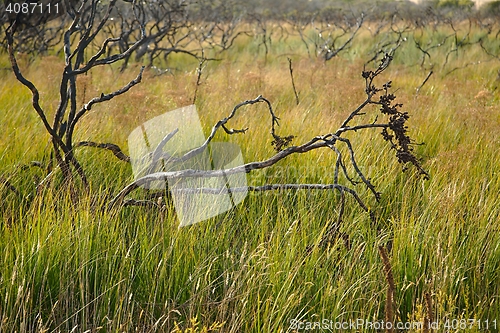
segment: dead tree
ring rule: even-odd
[[[237,39],[242,36],[251,36],[251,31],[243,27],[243,21],[245,17],[244,11],[241,6],[237,1],[219,1],[213,0],[209,1],[198,2],[193,6],[192,11],[191,18],[195,24],[193,32],[195,36],[195,40],[200,44],[200,49],[207,51],[212,51],[217,56],[230,49],[231,49]]]
[[[389,92],[392,82],[387,82],[381,86],[376,86],[374,81],[389,65],[392,60],[392,55],[386,54],[376,69],[363,71],[362,76],[365,82],[364,90],[366,94],[365,100],[347,116],[336,131],[312,137],[309,141],[296,145],[291,145],[294,135],[282,136],[277,134],[278,119],[269,100],[262,96],[242,102],[234,107],[230,114],[216,123],[213,127],[210,134],[203,144],[179,156],[162,155],[163,146],[175,135],[176,131],[168,134],[158,145],[152,154],[158,157],[153,158],[150,170],[155,170],[157,163],[163,163],[163,169],[189,160],[205,151],[217,132],[222,129],[229,135],[246,133],[248,129],[229,129],[228,124],[244,106],[262,103],[266,104],[270,115],[272,144],[277,153],[265,160],[252,162],[222,170],[208,170],[187,169],[176,171],[161,171],[148,173],[123,188],[109,204],[109,207],[118,207],[127,202],[127,196],[140,187],[146,187],[153,182],[194,178],[214,178],[245,173],[260,169],[268,168],[291,155],[302,154],[321,148],[331,149],[335,158],[332,164],[332,184],[266,184],[261,186],[238,188],[232,188],[231,192],[246,191],[262,191],[295,189],[318,190],[335,190],[339,192],[341,199],[339,214],[335,222],[330,225],[323,241],[326,242],[329,238],[337,235],[343,216],[346,194],[351,195],[362,209],[373,217],[370,210],[358,194],[355,189],[347,185],[341,184],[339,176],[343,175],[353,186],[360,182],[370,190],[378,202],[380,195],[375,186],[365,175],[358,165],[354,147],[349,139],[344,137],[344,133],[368,130],[380,130],[383,138],[395,153],[398,162],[404,165],[411,164],[427,179],[428,175],[413,152],[413,141],[408,135],[406,123],[409,118],[408,113],[399,111],[402,105],[395,102],[395,95]],[[362,118],[369,106],[376,106],[380,110],[374,122],[354,124],[355,119]],[[216,194],[221,193],[221,188],[186,188],[177,190],[195,193],[205,193]],[[352,167],[358,180],[348,174],[343,151],[346,151]]]
[[[321,54],[325,61],[328,61],[350,46],[354,38],[362,26],[365,18],[365,16],[362,12],[354,24],[346,16],[345,21],[345,25],[333,24],[337,29],[328,29],[332,26],[327,23],[326,28],[321,28],[318,32],[318,36],[320,41],[320,45],[318,49],[319,54]],[[340,34],[336,34],[335,30],[338,31],[339,27],[342,32]]]
[[[300,37],[310,57],[311,55],[311,49],[320,57],[327,61],[332,59],[342,52],[347,50],[351,46],[354,39],[362,27],[366,17],[364,13],[360,13],[359,17],[355,17],[340,13],[325,15],[323,12],[321,16],[313,15],[308,22],[304,20],[304,16],[290,17],[288,20],[292,25],[294,29]]]
[[[191,1],[170,1],[162,0],[158,1],[149,0],[138,2],[133,7],[123,2],[114,7],[112,22],[105,27],[105,33],[117,39],[116,43],[112,45],[108,52],[112,52],[117,47],[122,54],[133,45],[139,43],[134,52],[126,55],[122,64],[122,71],[126,68],[130,60],[144,61],[148,67],[165,67],[168,57],[174,53],[182,53],[198,59],[200,52],[191,20],[189,16],[189,6],[192,5]]]
[[[152,66],[155,59],[162,57],[165,63],[167,59],[172,53],[183,53],[198,59],[192,31],[192,22],[189,21],[187,8],[188,2],[156,1],[158,2],[151,2],[146,6],[141,7],[144,11],[145,19],[148,23],[146,27],[146,38],[142,44],[143,48],[141,50],[148,60],[148,65]]]
[[[96,105],[110,100],[117,96],[125,93],[142,80],[142,69],[136,78],[120,89],[109,93],[102,93],[80,106],[77,100],[77,76],[83,75],[96,68],[115,63],[125,58],[140,46],[141,39],[122,52],[106,55],[109,44],[119,41],[115,38],[106,38],[100,46],[88,60],[85,56],[85,51],[90,50],[92,45],[107,23],[117,0],[111,0],[105,6],[99,0],[85,0],[80,2],[80,6],[70,13],[73,19],[70,25],[63,34],[65,65],[59,89],[59,104],[52,120],[48,119],[47,114],[40,102],[39,90],[30,80],[25,77],[18,66],[14,49],[14,38],[18,21],[14,20],[6,32],[10,62],[17,80],[29,89],[32,95],[32,106],[38,115],[51,139],[52,149],[52,160],[47,169],[48,175],[39,183],[38,188],[50,182],[56,172],[60,171],[63,176],[63,183],[72,185],[78,177],[84,187],[88,188],[88,182],[85,172],[74,154],[75,143],[73,141],[74,132],[77,125],[84,115]],[[144,36],[144,25],[142,31]]]
[[[374,55],[365,64],[378,61],[388,53],[391,54],[395,52],[403,43],[407,41],[408,34],[413,30],[410,24],[401,19],[398,12],[395,12],[387,29],[384,29],[387,23],[382,20],[373,32],[369,27],[367,28],[375,38],[378,35],[383,36],[381,40],[375,44],[371,52],[370,53]]]

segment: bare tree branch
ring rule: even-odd
[[[123,94],[127,92],[134,86],[140,83],[142,79],[142,75],[145,67],[142,66],[140,71],[136,78],[129,82],[127,85],[120,89],[108,94],[101,94],[101,96],[92,99],[79,110],[70,126],[69,134],[72,134],[75,127],[79,119],[89,111],[90,111],[93,105],[107,101],[111,100],[115,97]]]
[[[331,44],[325,43],[324,50],[324,60],[327,61],[331,59],[344,50],[347,46],[351,44],[351,43],[363,24],[365,17],[363,13],[362,13],[360,17],[357,21],[356,23],[356,27],[347,40],[340,47],[336,48],[334,44],[335,40],[330,43]]]
[[[116,156],[119,159],[126,162],[130,162],[130,157],[123,153],[123,152],[118,145],[110,143],[98,143],[87,141],[82,141],[75,144],[73,148],[84,147],[91,147],[105,149],[111,151],[115,157]]]
[[[405,125],[408,115],[399,111],[400,104],[393,104],[395,96],[387,91],[392,87],[390,81],[378,89],[373,83],[374,79],[382,73],[389,65],[394,57],[387,53],[375,70],[364,70],[362,76],[365,80],[365,87],[366,99],[348,115],[336,132],[314,137],[301,145],[285,148],[293,136],[283,138],[276,134],[274,125],[279,125],[278,118],[274,113],[269,101],[261,96],[251,100],[244,101],[236,105],[228,116],[216,123],[209,136],[202,145],[177,158],[171,157],[164,161],[167,164],[186,160],[202,152],[208,145],[214,137],[216,132],[222,127],[228,134],[245,133],[247,129],[234,130],[226,128],[227,122],[236,115],[237,110],[243,106],[263,102],[267,104],[271,115],[271,134],[275,140],[273,144],[277,151],[273,156],[265,160],[252,162],[222,170],[202,170],[188,169],[173,171],[150,173],[140,177],[122,189],[108,204],[109,209],[123,203],[127,195],[136,189],[157,181],[173,181],[191,178],[206,178],[225,177],[237,174],[248,173],[254,170],[268,168],[291,155],[304,153],[321,148],[328,148],[336,153],[336,158],[333,168],[333,184],[268,184],[261,186],[235,187],[230,189],[231,193],[251,191],[259,191],[300,189],[313,190],[339,190],[341,197],[338,219],[330,225],[320,243],[325,244],[332,237],[337,237],[344,210],[345,201],[344,193],[349,193],[363,210],[370,213],[370,218],[374,221],[374,216],[358,195],[354,189],[338,184],[340,170],[353,185],[357,184],[348,174],[343,159],[342,153],[335,145],[341,141],[347,148],[350,158],[350,163],[360,180],[373,194],[376,200],[380,200],[380,193],[376,191],[375,187],[363,173],[357,163],[353,146],[347,138],[341,137],[343,133],[369,129],[382,129],[383,138],[391,144],[391,148],[395,149],[398,161],[403,164],[409,162],[415,165],[423,175],[428,176],[412,153],[411,140],[406,133],[408,129]],[[364,115],[361,111],[370,104],[380,107],[381,114],[386,115],[389,119],[387,123],[377,123],[378,117],[372,123],[353,125],[348,125],[355,117]],[[211,194],[221,194],[229,192],[228,187],[218,188],[177,188],[169,189],[172,193]],[[176,133],[169,133],[166,138],[167,140]],[[154,155],[161,155],[156,148]],[[378,100],[373,99],[377,94]]]

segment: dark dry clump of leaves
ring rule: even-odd
[[[410,118],[407,112],[400,112],[399,108],[403,106],[401,103],[395,103],[396,96],[388,92],[392,84],[391,80],[384,84],[381,88],[377,88],[373,83],[374,79],[388,67],[394,57],[386,53],[376,70],[364,70],[361,75],[365,80],[365,91],[371,104],[379,105],[382,114],[389,116],[388,126],[383,128],[381,133],[385,141],[391,143],[391,149],[394,149],[399,163],[403,164],[410,163],[414,165],[425,179],[429,179],[429,174],[423,168],[420,162],[413,152],[413,147],[414,143],[407,133],[406,121]],[[371,98],[382,92],[378,101],[372,101]],[[403,167],[403,172],[407,169]]]
[[[274,139],[271,143],[271,144],[277,152],[280,152],[281,151],[289,145],[295,137],[294,135],[290,135],[285,137],[278,136],[280,135],[273,134]]]
[[[426,179],[430,178],[428,174],[422,167],[420,162],[413,152],[413,144],[412,140],[407,133],[406,121],[410,118],[407,112],[400,112],[399,108],[403,106],[401,103],[394,103],[396,96],[387,92],[391,85],[390,81],[383,85],[384,94],[380,96],[377,104],[379,104],[381,113],[389,116],[389,128],[392,133],[392,135],[386,127],[382,131],[383,138],[391,144],[391,149],[394,149],[399,163],[403,164],[410,163],[414,165],[424,177]]]

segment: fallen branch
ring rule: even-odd
[[[81,147],[91,147],[105,149],[111,151],[115,157],[116,156],[119,159],[126,162],[130,162],[130,157],[123,153],[123,152],[118,145],[110,143],[98,143],[87,141],[82,141],[75,144],[74,148]]]
[[[211,194],[216,195],[241,192],[253,191],[257,192],[275,190],[338,190],[341,196],[341,200],[338,218],[328,228],[320,243],[324,245],[333,237],[338,235],[344,210],[345,201],[344,194],[349,193],[364,211],[370,213],[370,217],[374,222],[374,217],[367,206],[361,199],[355,190],[343,185],[339,184],[339,174],[342,173],[354,186],[358,183],[348,176],[346,165],[343,161],[343,153],[336,147],[339,143],[343,144],[349,153],[350,163],[356,174],[364,185],[372,192],[376,200],[380,200],[380,194],[375,187],[363,173],[356,160],[354,147],[347,138],[341,137],[344,133],[362,130],[381,129],[384,140],[390,143],[391,148],[395,150],[398,162],[405,164],[409,162],[415,166],[424,177],[429,177],[412,152],[412,141],[407,134],[406,120],[410,117],[405,113],[399,111],[400,104],[394,104],[395,96],[387,91],[391,88],[391,82],[386,83],[379,89],[373,83],[374,79],[386,69],[392,60],[392,56],[387,53],[377,69],[373,71],[363,71],[362,75],[365,80],[365,87],[366,99],[350,113],[335,132],[313,137],[303,144],[287,147],[295,136],[280,137],[276,132],[276,126],[279,119],[275,114],[269,101],[261,96],[251,100],[247,100],[236,105],[228,116],[219,121],[214,125],[210,134],[203,144],[178,157],[169,156],[165,159],[162,155],[162,149],[164,145],[178,130],[168,134],[154,150],[152,168],[147,168],[151,173],[142,176],[123,188],[108,204],[108,208],[117,207],[127,201],[126,197],[135,190],[155,182],[174,182],[197,178],[224,178],[228,176],[239,174],[245,174],[255,170],[268,168],[291,155],[305,153],[321,148],[328,148],[335,152],[336,158],[333,168],[333,184],[268,184],[261,186],[254,186],[211,188],[206,187],[181,188],[174,186],[168,190],[173,193],[192,194]],[[248,163],[222,170],[205,170],[187,169],[172,171],[153,172],[160,156],[165,166],[185,161],[199,154],[205,150],[214,137],[217,131],[221,128],[228,134],[246,133],[249,128],[239,129],[229,129],[227,125],[228,121],[233,118],[242,106],[255,104],[265,102],[271,116],[271,134],[274,139],[272,143],[276,151],[274,155],[267,159]],[[388,121],[384,123],[377,122],[378,116],[373,123],[354,125],[349,124],[357,117],[364,115],[363,110],[369,105],[378,105],[381,114],[388,117]],[[162,170],[174,170],[171,168],[166,168]],[[373,98],[378,95],[378,99]]]

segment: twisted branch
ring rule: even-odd
[[[169,190],[174,193],[205,194],[221,194],[252,191],[257,192],[275,190],[338,190],[341,197],[339,213],[336,221],[329,226],[320,243],[324,245],[339,232],[345,205],[345,193],[350,194],[364,211],[370,213],[370,217],[374,222],[374,216],[354,189],[338,184],[340,171],[354,186],[358,183],[349,177],[342,153],[336,146],[339,141],[346,145],[350,158],[350,162],[361,182],[372,192],[376,200],[380,200],[380,193],[376,191],[375,187],[363,173],[357,163],[354,149],[350,141],[341,136],[345,133],[369,129],[382,129],[382,134],[385,140],[391,143],[391,148],[396,149],[396,155],[400,163],[412,162],[424,175],[428,176],[412,153],[411,140],[406,133],[408,129],[405,125],[408,115],[399,111],[400,104],[393,104],[395,96],[388,93],[392,82],[388,82],[378,89],[373,83],[374,79],[386,69],[392,60],[392,55],[386,54],[377,69],[373,71],[363,71],[362,75],[365,80],[365,87],[366,99],[350,113],[335,132],[313,137],[308,141],[300,145],[286,147],[292,140],[294,136],[282,137],[277,134],[275,125],[279,125],[278,118],[275,114],[269,101],[260,95],[254,99],[244,101],[236,105],[228,116],[217,122],[212,129],[211,133],[202,145],[191,150],[179,158],[168,157],[164,162],[168,164],[185,161],[205,150],[214,137],[217,131],[221,128],[228,134],[244,133],[249,129],[231,129],[227,127],[228,121],[233,118],[240,107],[263,102],[267,104],[271,117],[271,134],[274,138],[273,145],[276,151],[273,156],[265,160],[252,162],[222,170],[200,170],[190,169],[146,174],[123,188],[110,202],[108,208],[115,207],[126,202],[126,196],[136,189],[157,181],[175,181],[194,178],[210,178],[225,177],[237,174],[248,173],[254,170],[267,168],[293,154],[302,154],[320,148],[329,148],[337,154],[333,170],[333,184],[268,184],[261,186],[250,186],[231,188],[174,188]],[[385,123],[378,123],[376,118],[374,122],[369,124],[348,125],[355,117],[363,115],[362,110],[369,105],[375,105],[379,107],[382,114],[388,116],[389,120]],[[154,151],[153,156],[161,156],[162,146],[177,132],[175,131],[166,136]],[[374,100],[375,95],[380,95],[378,100]],[[155,157],[154,164],[159,159]]]
[[[88,141],[82,141],[75,144],[74,148],[81,147],[91,147],[105,149],[111,151],[115,157],[116,156],[119,159],[126,162],[130,162],[130,157],[123,153],[123,152],[118,145],[110,143],[99,143]]]

